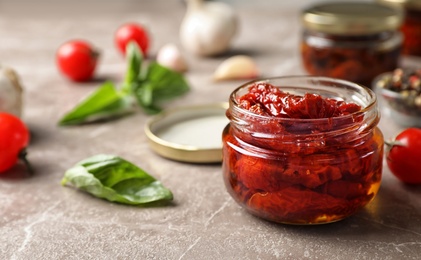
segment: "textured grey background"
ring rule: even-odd
[[[385,167],[383,182],[377,198],[364,210],[356,215],[338,223],[318,226],[289,226],[270,223],[254,217],[242,210],[228,195],[223,184],[220,165],[194,165],[165,160],[149,150],[143,128],[148,116],[141,113],[108,123],[65,128],[55,126],[61,116],[106,79],[121,82],[125,69],[124,59],[116,52],[113,42],[113,33],[119,25],[127,21],[143,23],[150,28],[153,41],[151,51],[152,59],[161,45],[171,42],[179,44],[178,29],[186,7],[182,1],[127,1],[65,2],[35,5],[30,1],[0,1],[0,62],[17,70],[25,87],[25,103],[24,118],[32,132],[32,141],[27,151],[37,173],[29,178],[20,165],[0,177],[0,259],[276,259],[419,259],[421,252],[421,191],[419,187],[408,187],[398,182]],[[298,53],[300,25],[297,12],[309,1],[259,1],[234,1],[241,26],[230,53],[225,56],[210,58],[198,58],[186,54],[191,70],[186,74],[193,90],[183,98],[167,103],[167,107],[225,101],[232,90],[243,82],[214,83],[211,74],[225,57],[235,54],[247,54],[253,57],[265,76],[275,76],[303,74]],[[111,153],[119,155],[142,167],[160,180],[173,191],[175,198],[173,206],[160,208],[142,208],[113,204],[59,185],[65,171],[79,160],[98,153]],[[101,50],[102,55],[96,81],[82,84],[74,84],[61,77],[56,68],[54,58],[56,48],[71,37],[88,39]],[[383,116],[380,126],[388,140],[401,130],[389,117]],[[403,59],[404,64],[421,65],[421,60]]]

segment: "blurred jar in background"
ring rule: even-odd
[[[370,87],[373,79],[378,75],[384,72],[391,71],[398,67],[402,44],[402,35],[399,30],[403,19],[403,13],[400,9],[377,3],[359,2],[328,3],[318,4],[303,10],[301,17],[303,25],[303,30],[301,46],[301,54],[303,66],[309,74],[344,79]]]
[[[404,9],[405,17],[401,29],[404,36],[403,48],[402,53],[405,55],[421,56],[421,0],[378,0],[379,3],[388,4],[400,8]]]

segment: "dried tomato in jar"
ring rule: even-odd
[[[314,224],[334,222],[345,218],[357,212],[374,199],[380,186],[382,173],[383,145],[383,135],[377,127],[379,119],[376,97],[372,90],[345,80],[311,76],[307,77],[282,77],[248,83],[234,90],[229,99],[229,107],[226,114],[230,121],[223,133],[223,176],[228,193],[249,212],[265,219],[285,224]]]
[[[376,3],[350,2],[345,3],[327,3],[314,5],[302,12],[303,31],[301,45],[301,52],[302,64],[309,74],[344,79],[370,87],[372,81],[377,75],[398,68],[402,42],[402,35],[398,29],[402,22],[403,13],[398,9]]]
[[[405,17],[402,25],[400,29],[404,36],[403,48],[402,53],[405,55],[421,56],[421,0],[378,0],[379,3],[389,4],[398,8],[402,8],[405,13]]]

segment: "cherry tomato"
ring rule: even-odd
[[[396,136],[395,140],[389,143],[391,145],[390,149],[387,153],[387,164],[392,173],[399,179],[403,182],[410,184],[421,184],[421,129],[415,128],[408,128]]]
[[[92,78],[96,67],[99,54],[93,47],[90,43],[82,40],[71,40],[61,45],[57,51],[56,56],[56,61],[59,68],[61,72],[71,80],[79,82],[86,81]]]
[[[17,117],[11,114],[0,112],[0,173],[4,172],[9,169],[16,164],[22,153],[27,146],[30,138],[29,132],[25,124]]]
[[[142,26],[138,24],[134,23],[127,23],[118,28],[115,34],[115,43],[120,52],[125,55],[126,50],[126,46],[129,42],[134,41],[137,43],[143,54],[146,58],[150,42],[150,38],[146,29]]]

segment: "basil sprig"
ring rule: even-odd
[[[83,123],[109,119],[121,116],[135,111],[133,99],[130,95],[125,95],[117,90],[113,83],[109,82],[106,82],[89,96],[86,98],[71,111],[64,116],[59,122],[59,125],[74,125]]]
[[[105,120],[122,116],[134,112],[136,103],[148,114],[153,114],[161,111],[160,102],[177,97],[189,91],[189,86],[183,75],[159,64],[156,62],[151,62],[148,66],[143,64],[143,57],[138,45],[134,42],[130,42],[127,47],[127,69],[122,87],[118,89],[112,82],[106,82],[69,112],[59,121],[59,125],[76,125],[101,120]]]
[[[81,190],[89,193],[99,198],[105,199],[109,201],[132,205],[144,205],[159,202],[167,202],[173,200],[173,195],[171,191],[163,186],[160,182],[135,165],[117,156],[100,154],[81,161],[73,167],[66,171],[61,183],[63,185],[71,185]]]

